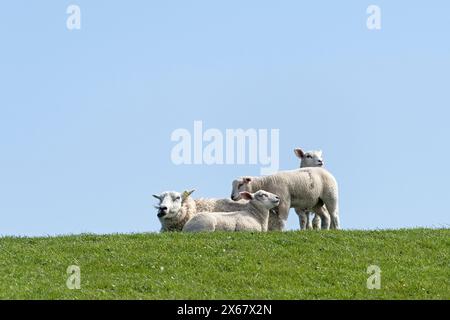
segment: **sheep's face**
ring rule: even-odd
[[[255,202],[267,209],[272,209],[278,206],[280,202],[280,197],[272,193],[262,190],[260,190],[252,194],[252,193],[245,191],[240,193],[241,197],[246,200],[249,200],[255,203]]]
[[[249,184],[251,183],[252,179],[251,177],[240,177],[232,182],[232,188],[231,199],[234,201],[238,201],[242,199],[240,193],[246,191],[250,191],[250,187]]]
[[[181,209],[184,201],[194,190],[189,191],[185,191],[182,193],[171,191],[164,192],[159,195],[152,195],[159,200],[159,204],[155,207],[158,209],[157,217],[161,219],[168,219],[176,217]]]
[[[169,192],[164,192],[159,195],[152,195],[159,200],[159,204],[155,207],[158,209],[157,217],[161,219],[173,218],[176,217],[182,206],[182,194],[178,192],[168,191]]]
[[[304,152],[303,150],[298,148],[294,150],[295,153],[298,158],[301,159],[300,167],[321,167],[325,164],[324,163],[321,150],[311,151]]]

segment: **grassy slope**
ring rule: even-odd
[[[317,232],[313,231],[255,234],[245,233],[187,234],[147,234],[98,236],[94,235],[68,236],[52,238],[0,238],[0,298],[51,299],[104,299],[108,298],[131,299],[264,299],[365,298],[450,299],[450,229],[440,230],[412,229],[392,231],[343,231]],[[367,267],[373,264],[380,266],[382,271],[382,290],[370,290],[366,289]],[[67,290],[66,285],[66,268],[73,263],[81,268],[81,290]]]

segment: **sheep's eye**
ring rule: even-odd
[[[312,158],[312,156],[310,155],[305,156],[308,158]]]
[[[180,200],[181,198],[181,196],[178,196],[174,199],[176,200]]]
[[[262,197],[267,198],[269,196],[266,194],[262,194]]]

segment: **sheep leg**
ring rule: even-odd
[[[323,209],[325,213],[329,216],[328,210],[327,210],[325,206],[322,206]],[[322,228],[323,228],[323,226],[320,221],[320,216],[319,219],[319,227]],[[331,221],[330,227],[333,228],[333,221]]]
[[[281,201],[280,205],[278,207],[278,223],[275,230],[284,230],[285,223],[288,217],[289,212],[290,208],[290,201]]]
[[[274,208],[270,210],[269,210],[268,229],[270,231],[277,230],[281,230],[281,225],[280,227],[278,212],[278,208]]]
[[[327,210],[331,219],[331,225],[333,229],[340,229],[339,213],[337,200],[336,199],[332,199],[329,201],[325,202],[326,210],[324,207],[324,211]]]
[[[320,230],[322,227],[322,220],[319,215],[315,214],[314,213],[313,225],[313,229],[318,230]]]
[[[315,214],[319,216],[321,219],[321,221],[322,229],[329,230],[331,222],[330,216],[325,210],[323,206],[315,206],[313,210]]]
[[[307,225],[309,222],[309,217],[308,213],[301,209],[295,208],[295,212],[296,212],[299,218],[299,221],[300,229],[303,230],[307,229]]]
[[[272,215],[272,213],[269,217],[268,227],[268,231],[282,231],[284,228],[285,222],[277,215]]]
[[[311,212],[307,211],[305,211],[305,213],[307,217],[307,224],[306,229],[312,230],[313,228],[313,226],[311,216]]]
[[[306,229],[310,230],[314,229],[312,215],[311,217],[312,212],[306,211],[306,215],[308,218],[308,223],[306,225]]]

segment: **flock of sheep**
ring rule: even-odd
[[[190,196],[195,190],[180,192],[169,191],[153,196],[159,200],[157,215],[162,225],[161,232],[172,231],[197,232],[208,231],[256,231],[283,230],[291,207],[299,215],[300,229],[339,229],[338,186],[334,177],[325,169],[321,151],[313,151],[305,152],[301,149],[294,149],[296,156],[301,159],[300,169],[278,172],[272,175],[257,177],[244,176],[233,181],[231,199],[194,199]],[[315,216],[311,221],[311,214]]]

